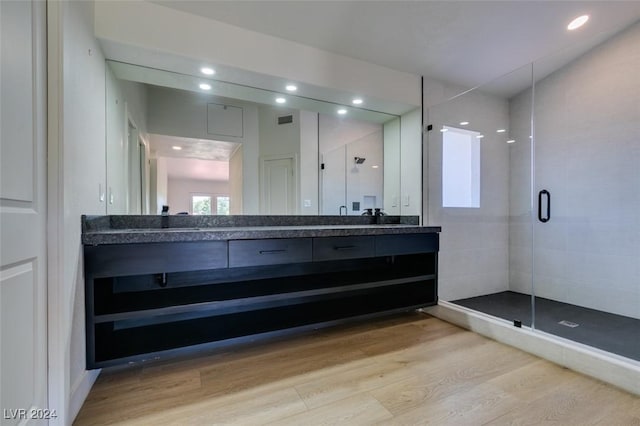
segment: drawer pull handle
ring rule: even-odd
[[[349,245],[347,246],[335,246],[334,249],[335,250],[339,251],[348,250],[356,249],[358,247],[354,245]]]
[[[274,254],[286,252],[288,251],[285,249],[276,249],[274,250],[261,250],[260,249],[259,254]]]

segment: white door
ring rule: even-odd
[[[288,157],[289,158],[267,159],[262,159],[262,177],[261,181],[262,197],[262,214],[275,215],[286,215],[295,214],[295,177],[294,158]]]
[[[45,1],[0,1],[0,261],[0,408],[0,424],[5,425],[39,423],[29,417],[46,417],[47,399],[46,279],[46,248],[45,244],[46,204],[46,42]]]

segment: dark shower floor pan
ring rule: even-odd
[[[556,301],[537,297],[535,301],[536,308],[535,328],[539,330],[625,357],[640,361],[640,320]],[[453,301],[452,303],[510,321],[519,320],[526,326],[531,326],[531,296],[510,291],[506,291],[487,295]]]

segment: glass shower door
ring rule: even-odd
[[[580,53],[567,51],[535,63],[534,152],[534,190],[537,216],[534,225],[534,262],[535,328],[559,336],[632,359],[640,360],[640,78],[640,22],[622,32],[614,35],[587,50],[579,45]]]

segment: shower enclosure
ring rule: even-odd
[[[640,22],[619,33],[602,36],[533,63],[488,84],[462,93],[443,103],[428,108],[425,115],[430,128],[425,151],[427,202],[425,208],[425,224],[442,226],[439,271],[440,299],[561,337],[640,362]]]

